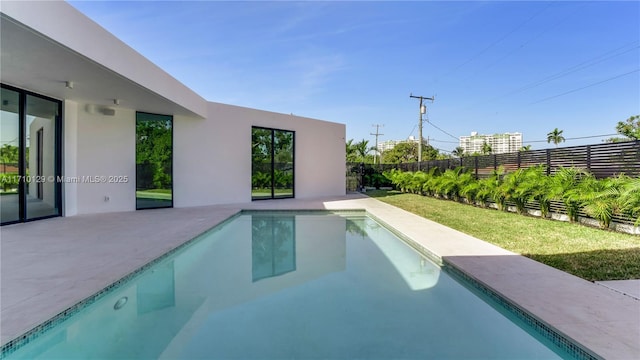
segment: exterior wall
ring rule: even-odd
[[[92,182],[81,181],[77,183],[64,183],[66,202],[73,201],[71,196],[75,187],[76,197],[75,210],[80,214],[135,210],[135,110],[118,108],[114,116],[106,116],[99,113],[93,113],[86,105],[79,103],[75,113],[67,114],[74,110],[66,107],[65,126],[65,174],[66,178],[89,176],[93,177],[104,176],[128,176],[128,183],[115,183],[106,181]],[[70,202],[64,205],[73,214],[74,203]],[[74,160],[73,147],[74,140],[77,145]],[[77,116],[77,121],[73,121],[73,115]],[[70,190],[69,195],[65,190]]]
[[[295,131],[295,198],[306,198],[345,195],[345,125],[300,117],[208,102],[69,5],[63,2],[17,2],[2,4],[2,25],[11,38],[25,41],[2,42],[2,53],[18,55],[5,64],[0,82],[63,101],[62,175],[66,181],[62,186],[63,216],[84,214],[135,210],[136,171],[135,158],[135,110],[173,116],[173,159],[174,207],[251,202],[251,126],[258,126]],[[82,181],[82,177],[104,177],[127,176],[128,182],[122,183]],[[115,108],[115,115],[109,117],[101,111],[103,107]],[[65,81],[74,81],[75,87],[65,87]],[[121,105],[113,106],[115,98]]]
[[[345,125],[217,103],[209,103],[207,120],[182,117],[174,117],[174,207],[180,207],[251,202],[251,126],[258,126],[295,131],[295,198],[303,198],[340,195],[345,194],[345,174],[344,169],[345,149],[344,145]]]
[[[62,155],[62,174],[68,176],[77,176],[77,160],[78,152],[78,106],[77,102],[67,100],[63,102],[63,123],[62,130],[63,134]],[[73,216],[78,213],[77,204],[78,200],[76,183],[67,183],[62,185],[63,209],[62,216]]]

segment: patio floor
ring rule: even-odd
[[[598,284],[586,281],[368,197],[354,194],[339,198],[307,200],[292,199],[261,201],[238,205],[149,210],[58,218],[2,227],[0,242],[0,273],[1,285],[0,342],[4,344],[133,271],[150,261],[230,217],[242,209],[363,209],[394,228],[536,317],[590,350],[595,356],[610,359],[640,359],[640,300],[619,290],[637,287],[637,282]]]

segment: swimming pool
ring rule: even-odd
[[[188,358],[474,358],[538,359],[571,358],[568,354],[496,304],[476,293],[408,246],[380,224],[361,214],[255,212],[242,214],[198,238],[174,253],[115,287],[74,315],[54,324],[23,346],[6,350],[6,358],[86,359],[91,358],[163,359]]]

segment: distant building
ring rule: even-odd
[[[459,146],[464,149],[464,154],[482,153],[482,147],[485,142],[491,146],[492,152],[494,154],[517,152],[522,146],[522,134],[517,132],[513,133],[508,133],[488,135],[480,135],[476,132],[472,132],[470,136],[461,136],[459,139]]]
[[[393,149],[395,146],[401,143],[418,143],[418,139],[412,136],[411,135],[408,139],[404,140],[390,140],[384,141],[378,144],[377,149],[379,153],[383,153],[385,151]]]

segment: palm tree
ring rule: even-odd
[[[529,151],[531,150],[531,145],[525,145],[527,146],[522,146],[519,150],[520,152]]]
[[[368,140],[363,140],[353,145],[355,153],[356,153],[359,158],[361,162],[364,162],[368,153],[370,150],[368,143]]]
[[[457,147],[450,153],[454,156],[460,158],[464,156],[464,148],[460,147]]]
[[[558,144],[565,141],[565,138],[562,136],[563,130],[558,130],[560,129],[556,128],[555,129],[547,134],[547,142],[549,143],[553,142],[554,143],[557,148]]]
[[[356,155],[354,146],[353,141],[353,139],[351,139],[346,142],[346,162],[356,162]]]

